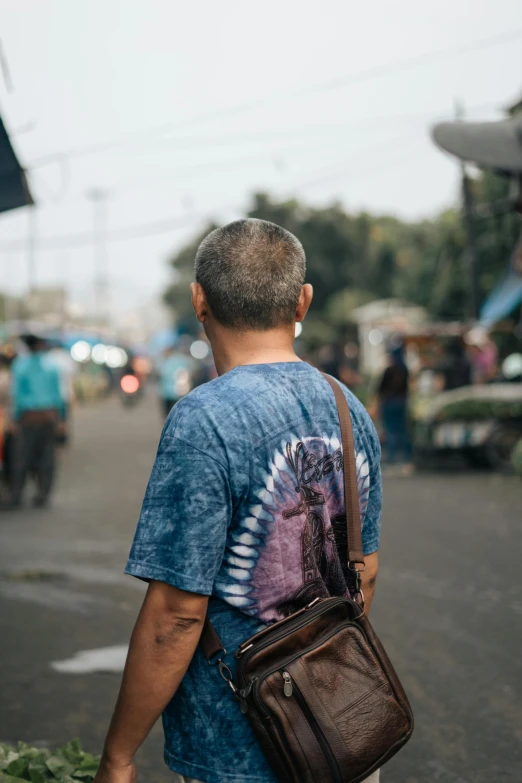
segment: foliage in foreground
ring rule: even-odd
[[[0,743],[0,783],[14,783],[21,780],[36,783],[73,783],[80,781],[84,783],[91,783],[94,779],[99,763],[99,758],[82,750],[78,739],[74,739],[55,751],[32,747],[22,742],[15,746]]]

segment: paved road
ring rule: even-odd
[[[381,573],[372,618],[411,696],[418,723],[413,740],[383,771],[382,783],[520,783],[522,776],[521,638],[522,598],[520,559],[522,532],[522,483],[511,477],[455,472],[386,480]],[[125,410],[114,402],[78,412],[73,445],[63,456],[60,481],[53,509],[42,512],[29,509],[0,516],[0,738],[59,744],[78,734],[87,749],[99,750],[118,688],[119,675],[108,673],[69,674],[53,670],[50,663],[73,658],[78,651],[122,645],[127,641],[143,592],[142,585],[122,573],[161,425],[156,407],[146,401],[139,409]],[[162,737],[158,727],[142,749],[139,760],[144,783],[169,783],[161,759]]]

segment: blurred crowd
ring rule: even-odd
[[[76,357],[77,347],[67,350],[64,345],[27,333],[0,351],[0,462],[2,469],[1,508],[19,508],[29,479],[34,479],[35,489],[33,504],[40,507],[48,503],[53,486],[57,447],[65,447],[71,436],[71,419],[74,406],[95,397],[117,396],[126,407],[136,405],[145,395],[157,397],[160,417],[166,418],[177,402],[195,387],[217,377],[209,345],[204,336],[176,335],[152,356],[127,350],[124,366],[112,368],[106,364]],[[496,343],[485,333],[471,330],[467,333],[422,344],[397,336],[388,339],[379,368],[369,375],[362,370],[359,344],[350,341],[336,345],[320,345],[310,352],[297,342],[301,358],[344,382],[366,406],[375,422],[382,440],[384,465],[398,467],[405,476],[412,471],[413,448],[411,431],[412,401],[468,386],[522,380],[522,360],[500,363]],[[509,365],[509,373],[502,370]]]
[[[390,474],[395,467],[404,476],[413,472],[413,451],[412,422],[416,400],[431,399],[442,393],[466,387],[522,381],[522,355],[516,354],[501,362],[496,344],[490,335],[481,330],[471,330],[448,338],[435,338],[421,342],[398,336],[391,336],[387,342],[382,365],[369,376],[361,373],[359,346],[352,342],[337,346],[321,346],[314,355],[307,356],[307,360],[322,370],[340,379],[358,396],[368,409],[378,429],[383,448],[383,465]]]
[[[74,405],[109,396],[117,396],[125,406],[133,406],[150,392],[158,397],[160,416],[165,418],[177,401],[198,385],[215,377],[215,370],[207,342],[184,335],[175,339],[154,356],[147,356],[140,352],[118,350],[126,357],[123,366],[113,367],[96,355],[99,345],[83,353],[84,341],[76,342],[69,350],[58,342],[33,334],[22,334],[0,349],[0,465],[1,469],[0,510],[14,510],[22,505],[28,482],[34,484],[33,505],[41,508],[48,504],[54,484],[57,449],[67,445],[71,437]]]

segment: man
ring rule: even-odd
[[[211,343],[219,377],[197,388],[177,404],[165,425],[126,572],[150,582],[132,637],[120,692],[95,783],[131,783],[137,779],[132,757],[162,712],[165,735],[165,760],[178,783],[195,780],[210,783],[274,783],[276,779],[230,689],[204,658],[198,644],[207,611],[229,653],[226,660],[233,669],[235,647],[266,624],[280,619],[320,596],[348,594],[342,560],[345,519],[340,429],[333,394],[320,372],[298,359],[292,348],[296,323],[303,320],[312,299],[312,286],[304,284],[305,254],[297,238],[277,225],[258,220],[239,220],[213,232],[200,245],[196,258],[196,283],[192,284],[193,307]],[[381,499],[379,443],[373,426],[363,406],[346,390],[353,418],[366,566],[363,588],[370,606],[377,572]]]
[[[393,340],[388,349],[388,355],[389,363],[384,372],[378,388],[378,400],[380,417],[385,436],[385,460],[388,466],[393,469],[399,464],[401,475],[410,475],[413,469],[412,460],[412,446],[409,431],[408,417],[409,379],[409,373],[404,354],[404,345],[401,341]]]
[[[158,364],[159,384],[159,395],[163,412],[166,417],[180,398],[185,395],[190,388],[191,375],[194,370],[194,363],[191,358],[183,353],[180,346],[178,349],[171,347],[167,348]]]
[[[472,384],[472,365],[467,355],[465,345],[461,337],[455,337],[450,340],[446,348],[446,355],[439,368],[443,383],[443,390],[448,391]]]
[[[47,504],[53,484],[55,460],[56,437],[62,426],[65,408],[65,401],[62,395],[59,371],[55,364],[51,362],[46,354],[46,342],[34,335],[27,335],[24,339],[29,351],[27,355],[18,357],[12,364],[12,384],[11,389],[12,411],[13,452],[12,497],[10,506],[15,508],[20,506],[28,472],[33,469],[37,480],[37,493],[34,499],[34,506],[41,507]]]

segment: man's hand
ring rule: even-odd
[[[113,764],[102,757],[101,763],[93,783],[136,783],[137,777],[136,769],[134,764],[118,765]]]

